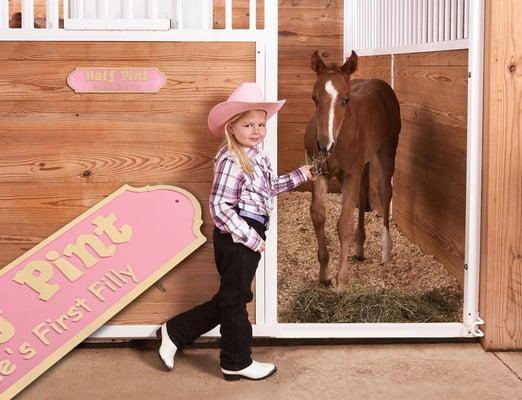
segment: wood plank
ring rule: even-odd
[[[463,285],[465,232],[466,180],[467,74],[467,67],[453,64],[451,60],[457,59],[456,52],[442,52],[424,57],[411,57],[407,55],[395,55],[395,89],[401,105],[402,128],[396,160],[396,171],[394,177],[393,216],[400,229],[426,253],[432,254],[454,274],[459,282]],[[448,65],[435,65],[434,61],[448,59]]]
[[[480,317],[486,321],[484,328],[485,334],[482,343],[486,350],[522,350],[522,160],[522,126],[521,122],[522,92],[521,58],[522,54],[522,2],[513,0],[500,1],[493,0],[486,2],[485,33],[484,125],[483,140],[482,217],[480,291]]]
[[[449,51],[439,52],[437,51],[433,52],[411,53],[401,55],[395,58],[395,68],[417,66],[441,66],[445,67],[450,66],[457,66],[468,67],[468,50],[451,50]]]
[[[133,93],[129,94],[115,93],[87,93],[77,94],[66,85],[66,77],[80,65],[73,61],[0,61],[0,68],[3,72],[0,82],[0,102],[4,100],[34,100],[36,96],[45,96],[46,101],[120,101],[124,100],[135,101],[185,101],[189,98],[199,101],[212,101],[217,102],[225,98],[243,81],[255,80],[254,63],[212,60],[212,65],[195,61],[185,61],[175,65],[171,62],[154,62],[154,66],[159,68],[167,77],[167,85],[157,93]],[[110,67],[149,67],[152,63],[145,61],[112,61]],[[99,61],[82,61],[81,67],[100,67]]]
[[[207,63],[212,60],[233,62],[239,60],[246,63],[255,62],[255,44],[242,42],[225,42],[221,43],[207,42],[149,42],[145,43],[127,42],[8,42],[0,42],[0,61],[106,61],[129,61],[134,62],[145,61],[153,66],[159,61],[194,62]]]

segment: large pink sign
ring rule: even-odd
[[[166,85],[166,76],[157,68],[104,68],[102,67],[88,68],[76,68],[67,78],[67,84],[78,93],[143,93],[157,92]]]
[[[182,189],[170,186],[152,186],[136,188],[125,185],[25,254],[0,270],[0,400],[10,399],[190,254],[206,241],[201,232],[201,208],[193,195]]]

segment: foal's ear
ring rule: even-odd
[[[357,70],[358,58],[357,54],[352,49],[352,52],[350,56],[346,62],[345,62],[341,68],[341,69],[346,75],[350,75],[354,73]]]
[[[311,67],[318,75],[326,66],[325,64],[319,55],[318,51],[317,50],[312,54],[311,61]]]

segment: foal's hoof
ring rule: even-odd
[[[353,260],[357,261],[362,262],[366,260],[366,257],[362,256],[355,256],[354,254],[353,259]]]
[[[322,284],[326,287],[331,287],[332,285],[332,280],[330,279],[326,280],[321,280],[320,283]]]

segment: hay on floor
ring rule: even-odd
[[[423,254],[419,247],[408,240],[399,230],[392,219],[390,228],[393,241],[392,261],[382,264],[380,244],[382,229],[382,218],[375,211],[366,213],[366,226],[365,261],[359,262],[349,259],[349,289],[344,293],[338,294],[331,288],[326,288],[318,282],[319,268],[315,235],[309,212],[311,192],[290,192],[278,196],[278,318],[280,322],[429,322],[460,321],[462,312],[462,292],[456,279],[433,256]],[[327,213],[326,229],[332,269],[334,278],[337,269],[339,256],[339,245],[336,228],[336,222],[340,212],[340,194],[328,194],[326,203]]]

